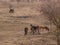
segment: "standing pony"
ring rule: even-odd
[[[39,30],[39,26],[33,26],[31,23],[30,27],[31,25],[31,33],[35,34],[35,32],[39,32],[37,33],[40,34]]]
[[[10,9],[9,12],[10,13],[14,13],[14,9]]]

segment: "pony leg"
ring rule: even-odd
[[[34,32],[31,30],[30,33],[31,34]]]
[[[30,30],[32,31],[29,33],[34,34],[34,30]]]
[[[35,30],[32,31],[34,36],[35,33]]]
[[[38,34],[40,34],[39,28],[38,30]]]

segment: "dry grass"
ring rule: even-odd
[[[20,22],[24,21],[30,21],[30,20],[38,22],[39,25],[47,25],[44,23],[48,23],[47,22],[46,18],[42,15],[40,14],[42,13],[38,13],[40,12],[36,10],[36,9],[38,5],[39,4],[34,3],[33,5],[31,4],[26,4],[24,7],[24,4],[20,4],[20,5],[21,6],[17,5],[19,8],[16,7],[15,9],[15,13],[11,15],[10,15],[8,11],[9,11],[8,5],[6,8],[0,8],[0,45],[57,45],[56,39],[55,35],[54,35],[51,33],[52,34],[48,33],[43,33],[40,35],[32,35],[28,34],[27,36],[24,36],[24,30],[23,32],[24,28],[25,27],[27,27],[25,26],[30,27],[29,24],[24,24]],[[12,15],[15,16],[25,16],[23,15],[28,16],[26,15],[30,16],[34,16],[33,17],[25,19],[26,18],[17,18],[11,17]],[[35,8],[34,9],[34,7],[35,7]],[[28,23],[29,22],[27,22],[27,23]]]

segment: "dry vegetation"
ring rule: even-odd
[[[14,6],[15,12],[12,14],[9,13],[9,9],[8,4],[3,5],[5,4],[0,4],[0,45],[57,45],[56,37],[55,32],[52,32],[56,30],[55,25],[50,24],[50,21],[49,23],[46,17],[41,14],[43,13],[40,13],[40,9],[39,11],[40,5],[43,3],[41,2],[35,2],[33,3],[22,3],[16,4],[18,3],[14,4]],[[24,27],[28,26],[26,27],[30,28],[29,23],[31,23],[34,24],[32,23],[39,25],[45,25],[49,27],[50,31],[49,32],[45,31],[41,31],[41,34],[39,35],[31,35],[30,33],[26,36],[24,36]],[[21,16],[29,16],[29,18],[17,18]],[[31,22],[29,22],[29,21],[30,21]]]

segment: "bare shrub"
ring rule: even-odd
[[[56,35],[57,39],[57,44],[60,45],[60,38],[59,40],[60,33],[59,35],[60,31],[60,1],[58,0],[52,0],[54,1],[50,0],[52,1],[47,1],[42,4],[41,6],[41,10],[40,11],[44,13],[42,14],[46,15],[44,16],[48,18],[46,19],[49,19],[50,22],[54,24],[57,28],[56,33],[57,31]]]

